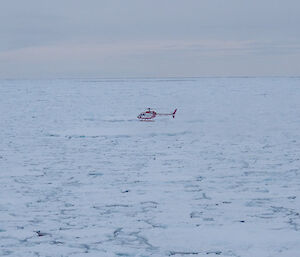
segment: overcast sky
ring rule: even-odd
[[[74,77],[148,77],[213,76],[291,76],[300,75],[300,0],[148,0],[3,0],[0,5],[0,78],[51,78]]]

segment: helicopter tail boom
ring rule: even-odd
[[[175,115],[177,111],[177,109],[175,109],[173,113],[157,113],[157,115],[164,116],[173,116],[171,117],[175,118]]]

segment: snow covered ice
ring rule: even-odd
[[[0,256],[206,256],[277,257],[300,256],[300,78],[193,78],[185,79],[115,79],[0,80]],[[141,122],[135,117],[148,106],[160,112],[170,112],[178,108],[176,118],[166,117],[157,117],[155,122]]]

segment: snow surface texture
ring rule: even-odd
[[[0,256],[206,256],[277,257],[300,256],[300,78],[200,78],[196,79],[83,80],[0,80],[0,112],[1,118],[0,151]],[[158,116],[155,122],[140,122],[135,117],[147,107],[152,107],[161,112],[170,112],[178,108],[176,118]]]

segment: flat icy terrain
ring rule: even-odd
[[[300,78],[201,78],[197,79],[75,80],[0,80],[0,256],[176,256],[296,257],[300,255]],[[170,112],[178,108],[176,118],[158,117],[155,122],[140,122],[135,118],[146,107],[152,107],[161,112]]]

